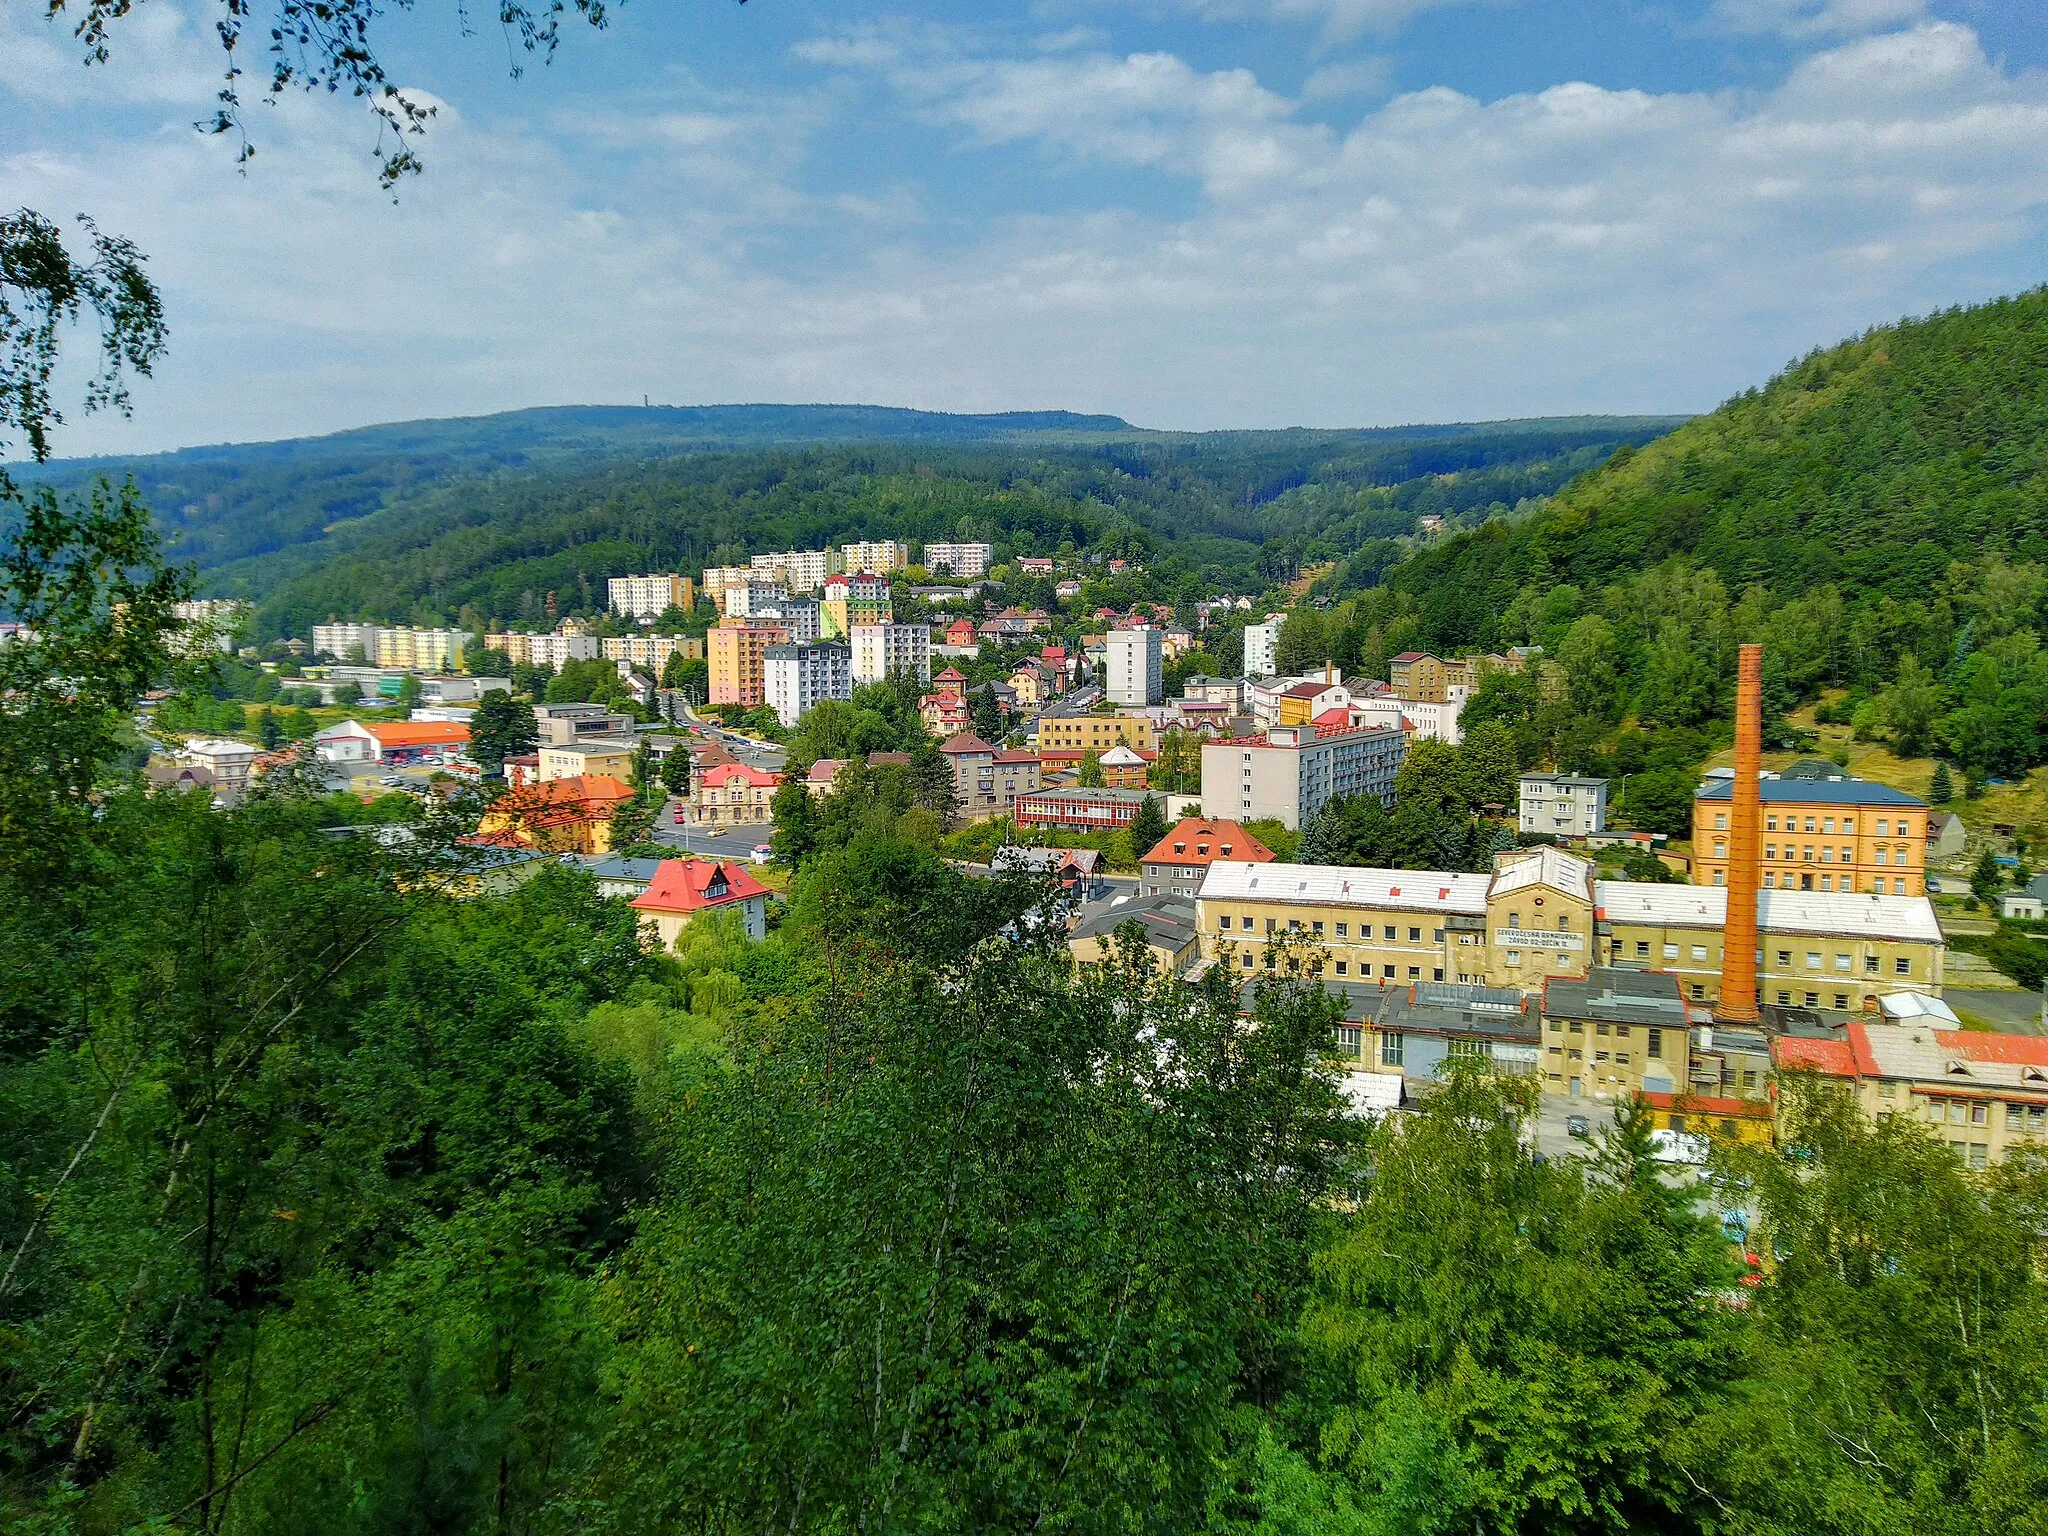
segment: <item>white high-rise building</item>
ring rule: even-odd
[[[816,591],[829,575],[837,574],[843,567],[839,551],[820,550],[816,551],[791,551],[753,555],[750,559],[750,568],[755,571],[779,571],[783,573],[790,591],[801,594]]]
[[[1263,739],[1203,744],[1201,751],[1202,815],[1241,822],[1272,818],[1291,830],[1299,830],[1333,797],[1371,794],[1385,804],[1393,803],[1396,776],[1407,753],[1408,733],[1400,729],[1368,727],[1320,737],[1313,725],[1272,728]]]
[[[812,597],[798,596],[776,589],[749,588],[745,616],[754,622],[773,623],[787,630],[791,641],[802,644],[819,640],[822,636],[823,612],[820,601]],[[727,611],[729,616],[739,611],[729,606]],[[738,597],[738,589],[733,589],[732,597]]]
[[[637,619],[656,618],[672,606],[687,610],[694,606],[695,588],[690,579],[678,574],[650,574],[608,578],[608,599],[612,611],[622,616]]]
[[[850,670],[854,684],[881,681],[896,672],[907,672],[922,683],[929,683],[931,676],[931,650],[929,625],[892,624],[851,625],[852,662]]]
[[[1279,634],[1284,622],[1284,615],[1270,613],[1263,624],[1247,626],[1244,632],[1244,650],[1243,671],[1247,678],[1270,677],[1277,673],[1277,645]]]
[[[933,576],[944,574],[959,578],[979,578],[987,573],[993,557],[993,547],[990,543],[967,542],[929,542],[924,545],[923,566]]]
[[[886,576],[895,571],[905,569],[908,564],[908,545],[897,539],[844,544],[841,549],[844,571],[849,574],[864,573]]]
[[[765,699],[784,727],[793,729],[821,700],[847,700],[852,687],[851,652],[847,646],[835,643],[781,643],[769,645],[764,651]]]
[[[347,660],[353,651],[359,650],[363,661],[375,665],[379,647],[380,625],[352,623],[336,623],[312,626],[311,641],[314,653],[331,656],[338,660]]]
[[[1107,638],[1107,699],[1113,704],[1144,707],[1163,701],[1163,636],[1160,630],[1151,628],[1112,631]]]
[[[577,634],[504,632],[485,635],[485,649],[503,652],[511,664],[545,666],[558,670],[568,660],[599,660],[602,643],[597,637]]]

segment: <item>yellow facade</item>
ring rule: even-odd
[[[1866,994],[1914,989],[1938,995],[1942,989],[1944,949],[1938,942],[1900,938],[1773,933],[1760,934],[1759,1001],[1771,1004],[1850,1011],[1862,1008]],[[1718,1002],[1722,948],[1720,927],[1616,921],[1605,949],[1610,963],[1649,966],[1678,974],[1688,1002]]]
[[[1918,896],[1925,895],[1925,852],[1929,808],[1878,785],[1868,786],[1873,798],[1860,804],[1843,795],[1844,783],[1818,784],[1813,800],[1799,799],[1794,781],[1777,780],[1762,785],[1767,797],[1759,807],[1760,880],[1764,888]],[[1732,804],[1728,798],[1695,799],[1693,833],[1695,884],[1725,885]]]
[[[1037,749],[1042,752],[1103,753],[1118,745],[1127,745],[1142,751],[1156,750],[1157,730],[1150,718],[1142,715],[1108,714],[1087,714],[1067,717],[1041,717],[1037,725]]]

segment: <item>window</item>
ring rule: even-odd
[[[1987,1144],[1980,1142],[1969,1143],[1968,1154],[1968,1165],[1975,1170],[1984,1170],[1988,1165],[1988,1149]]]
[[[1880,959],[1875,955],[1866,955],[1864,961],[1864,969],[1867,974],[1874,974],[1880,972]]]
[[[1815,819],[1811,816],[1804,817],[1804,830],[1811,834],[1815,829]]]
[[[1584,1034],[1584,1025],[1582,1021],[1576,1020],[1570,1021],[1570,1032],[1574,1034]]]
[[[1707,957],[1707,947],[1703,944],[1693,944],[1690,948],[1691,959],[1695,961],[1705,961]]]
[[[1436,928],[1433,933],[1433,938],[1432,942],[1440,944],[1444,941],[1445,931],[1441,928]]]
[[[1910,960],[1905,957],[1896,957],[1894,963],[1895,975],[1910,975]]]
[[[1630,1054],[1626,1052],[1617,1052],[1614,1058],[1616,1066],[1627,1066],[1630,1061]]]
[[[1803,1006],[1810,1008],[1815,1008],[1819,1006],[1819,993],[1811,991],[1803,993]]]
[[[1779,1006],[1789,1006],[1791,1002],[1791,992],[1784,990],[1779,990],[1776,994],[1776,1001]]]
[[[1363,1042],[1363,1026],[1347,1024],[1339,1024],[1335,1031],[1335,1048],[1338,1055],[1357,1060],[1362,1056]]]
[[[1844,833],[1853,833],[1855,830],[1855,821],[1853,817],[1845,817],[1842,823],[1842,829]]]
[[[1661,1058],[1662,1054],[1663,1032],[1661,1028],[1653,1027],[1648,1030],[1648,1036],[1646,1049],[1649,1056],[1653,1058]]]
[[[1382,966],[1382,972],[1383,978],[1391,980],[1395,977],[1395,967],[1390,964]]]
[[[1610,1059],[1609,1052],[1604,1050],[1595,1051],[1595,1063],[1606,1062]]]
[[[1518,966],[1521,962],[1521,955],[1519,951],[1510,949],[1504,952],[1504,963],[1509,966]]]
[[[1508,918],[1508,928],[1518,930],[1521,928],[1520,912],[1516,911],[1510,911]]]
[[[1335,932],[1337,937],[1342,938],[1348,937],[1349,931],[1349,927],[1348,922],[1337,922],[1335,925]]]
[[[1676,960],[1679,956],[1679,946],[1674,942],[1665,942],[1662,946],[1662,957],[1667,960]]]
[[[1639,958],[1649,958],[1650,952],[1650,943],[1645,940],[1637,940],[1635,944],[1635,955]]]
[[[1384,925],[1383,932],[1383,937],[1386,942],[1394,942],[1397,937],[1397,928],[1393,925]]]
[[[1878,836],[1885,836],[1889,835],[1889,821],[1885,818],[1878,818],[1876,825],[1876,831]]]
[[[1838,1010],[1847,1010],[1849,1006],[1849,996],[1845,993],[1835,993],[1834,998],[1834,1007]]]
[[[1348,974],[1348,962],[1343,960],[1338,960],[1334,962],[1335,975],[1344,976]]]
[[[1399,1033],[1387,1033],[1380,1036],[1380,1064],[1388,1066],[1403,1066],[1404,1048],[1404,1036]]]
[[[1557,1019],[1551,1019],[1548,1024],[1549,1031],[1553,1033],[1561,1033],[1564,1027],[1563,1022]]]
[[[1607,1022],[1599,1022],[1596,1026],[1596,1033],[1601,1036],[1607,1036],[1611,1033],[1610,1026]]]
[[[1776,955],[1776,963],[1781,967],[1789,967],[1792,963],[1792,955],[1791,951],[1779,950]]]
[[[1694,1000],[1703,1000],[1705,993],[1704,983],[1692,983],[1690,987],[1690,997]]]
[[[1774,832],[1778,830],[1778,819],[1776,815],[1767,816],[1766,825],[1767,830]]]
[[[1219,916],[1218,922],[1220,931],[1230,931],[1232,924],[1232,918],[1227,914]]]
[[[1269,934],[1275,933],[1278,924],[1274,918],[1268,917],[1265,922],[1265,931]]]
[[[1726,830],[1728,825],[1727,813],[1723,812],[1716,813],[1714,825],[1716,830]]]
[[[1443,982],[1445,978],[1445,973],[1443,967],[1435,967],[1432,971],[1432,980],[1436,982]]]
[[[1820,969],[1822,962],[1822,957],[1820,952],[1806,952],[1805,964],[1808,969]]]
[[[1837,952],[1834,956],[1834,969],[1839,973],[1848,973],[1852,968],[1852,956],[1845,952]]]
[[[1823,832],[1831,834],[1835,831],[1835,821],[1833,817],[1828,817],[1823,819],[1822,828]]]
[[[1570,920],[1568,915],[1561,914],[1557,920],[1557,930],[1561,933],[1570,933]]]
[[[1981,1103],[1977,1103],[1970,1106],[1970,1114],[1969,1123],[1973,1125],[1986,1125],[1988,1121],[1988,1105]]]
[[[1408,941],[1412,943],[1419,943],[1421,940],[1421,931],[1420,927],[1410,927],[1408,931]]]
[[[1421,968],[1418,966],[1409,966],[1407,969],[1407,978],[1411,980],[1420,980]]]
[[[1321,920],[1312,920],[1311,926],[1313,935],[1320,936],[1324,933],[1324,922]]]

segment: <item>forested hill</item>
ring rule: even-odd
[[[1775,603],[1832,588],[1849,604],[1925,602],[1944,588],[1951,563],[1999,553],[2014,563],[2048,557],[2048,289],[1887,327],[1805,358],[1776,378],[1636,452],[1621,452],[1517,526],[1493,525],[1418,554],[1386,543],[1360,550],[1338,584],[1354,588],[1382,584],[1412,598],[1421,641],[1441,648],[1523,641],[1516,600],[1525,588],[1567,585],[1587,595],[1672,559],[1713,573],[1731,593],[1760,584]]]
[[[424,622],[526,618],[549,590],[574,605],[627,569],[689,569],[750,552],[873,536],[990,538],[1022,552],[1070,543],[1137,556],[1190,596],[1258,588],[1376,537],[1409,533],[1424,512],[1469,522],[1531,506],[1621,446],[1649,443],[1682,418],[1598,417],[1368,429],[1174,433],[1143,431],[1115,418],[1051,412],[969,417],[865,407],[740,406],[693,409],[555,409],[459,421],[402,424],[288,443],[197,449],[147,459],[54,465],[42,473],[63,481],[109,472],[133,474],[180,558],[200,566],[207,591],[255,598],[262,635],[297,634],[328,616]]]

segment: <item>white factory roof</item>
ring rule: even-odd
[[[1593,867],[1590,862],[1550,846],[1544,846],[1515,858],[1501,867],[1492,878],[1491,889],[1496,896],[1531,886],[1544,885],[1574,893],[1582,899],[1586,896]]]
[[[1919,1023],[1867,1025],[1851,1032],[1867,1047],[1867,1059],[1883,1077],[1939,1082],[1959,1088],[2020,1089],[2039,1091],[2048,1087],[2048,1043],[2037,1038],[1929,1028]]]
[[[1943,938],[1931,904],[1926,898],[1826,892],[1763,890],[1758,893],[1758,929],[1772,934],[1803,934],[1940,943]],[[1641,882],[1597,881],[1595,899],[1608,922],[1719,928],[1725,925],[1726,888]]]
[[[1198,896],[1206,900],[1283,901],[1315,905],[1402,909],[1484,916],[1490,875],[1284,863],[1215,862],[1210,863]]]

